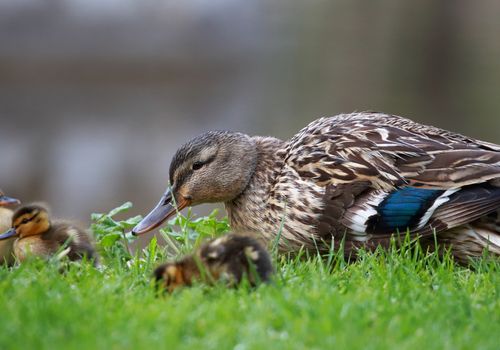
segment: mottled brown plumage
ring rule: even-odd
[[[216,282],[224,281],[230,286],[237,286],[245,277],[253,287],[260,282],[269,282],[273,273],[273,269],[270,256],[263,246],[254,238],[248,235],[234,234],[229,234],[207,242],[192,254],[185,257],[178,261],[164,264],[158,267],[154,272],[154,276],[158,284],[170,292],[181,286],[190,286],[195,282],[201,282],[209,284]]]
[[[394,234],[409,232],[414,237],[430,237],[436,231],[438,242],[454,245],[453,251],[460,260],[465,261],[487,247],[493,254],[500,254],[500,225],[492,217],[500,207],[500,146],[430,126],[422,125],[401,117],[379,113],[363,112],[318,119],[287,141],[283,141],[269,137],[250,137],[244,134],[225,132],[210,132],[193,139],[177,151],[170,169],[170,188],[155,209],[133,230],[137,233],[147,232],[175,213],[175,209],[206,202],[224,201],[233,230],[258,232],[270,241],[280,235],[279,247],[281,251],[296,251],[301,247],[324,250],[333,242],[336,246],[345,239],[346,255],[355,255],[358,246],[373,249],[379,245],[387,245]]]
[[[39,205],[35,204],[18,208],[12,218],[12,228],[6,233],[0,236],[0,240],[12,237],[16,237],[13,247],[14,255],[19,262],[22,262],[31,256],[43,258],[48,258],[56,254],[61,257],[66,256],[71,260],[79,260],[85,257],[88,259],[96,261],[97,257],[92,241],[87,232],[76,225],[72,223],[63,221],[51,221],[47,209]]]

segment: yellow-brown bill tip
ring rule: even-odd
[[[160,200],[158,204],[152,209],[150,213],[145,216],[132,230],[132,235],[140,235],[150,231],[161,225],[162,223],[177,212],[181,210],[189,204],[186,200],[178,204],[177,208],[173,205],[172,200],[172,195],[170,191],[171,190],[167,190]]]

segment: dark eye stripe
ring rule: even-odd
[[[212,162],[214,159],[215,161],[216,155],[212,155],[212,156],[205,160],[204,163],[204,164],[208,164]]]
[[[32,216],[28,218],[29,217],[25,217],[17,224],[13,226],[16,228],[20,226],[20,225],[25,224],[33,220],[38,217],[39,213],[39,211]],[[15,220],[18,221],[20,220]]]

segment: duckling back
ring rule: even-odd
[[[52,224],[51,229],[41,236],[43,240],[50,241],[56,241],[60,247],[65,247],[69,250],[67,254],[68,258],[73,261],[81,259],[85,257],[90,260],[94,259],[97,257],[92,239],[91,238],[87,231],[69,222],[57,221]]]

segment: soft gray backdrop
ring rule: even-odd
[[[135,203],[134,214],[143,213],[156,203],[166,185],[170,157],[179,145],[193,136],[209,129],[228,129],[287,138],[314,118],[343,112],[375,110],[398,114],[500,144],[500,2],[493,0],[475,2],[462,0],[424,1],[284,0],[73,0],[0,0],[0,187],[25,201],[46,200],[57,215],[78,219],[88,224],[90,212],[107,210],[128,200]]]

